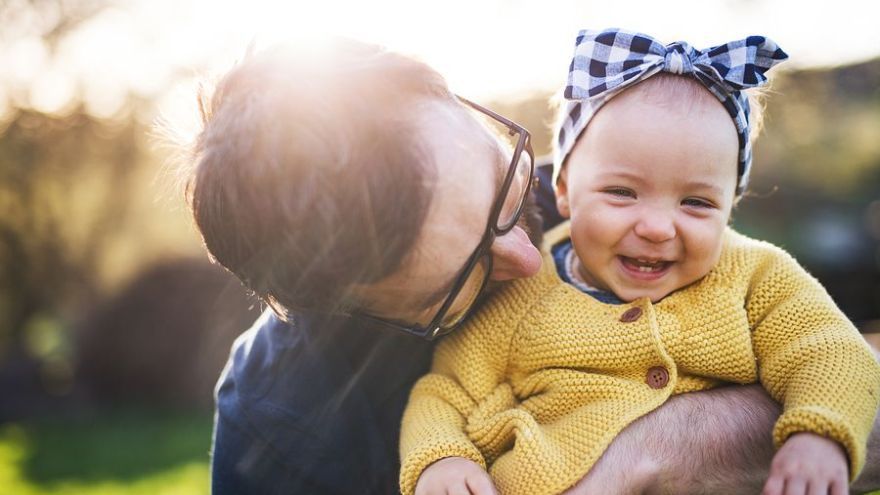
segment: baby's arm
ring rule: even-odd
[[[435,370],[421,379],[412,390],[409,402],[403,416],[400,443],[401,460],[400,485],[402,494],[458,493],[448,489],[473,477],[473,468],[464,473],[441,469],[452,459],[463,460],[485,474],[486,460],[464,431],[467,418],[477,403],[460,382]],[[435,364],[438,359],[435,352]],[[461,491],[466,494],[471,492]]]
[[[467,418],[478,403],[479,397],[470,394],[466,385],[473,378],[442,369],[447,361],[442,359],[442,349],[448,340],[439,346],[435,356],[435,370],[421,379],[412,390],[409,403],[404,413],[400,440],[401,460],[400,482],[401,492],[406,495],[414,493],[418,495],[455,493],[480,495],[494,493],[485,489],[486,482],[494,490],[486,468],[486,460],[464,431]],[[439,361],[441,370],[437,370]]]
[[[758,359],[759,379],[771,396],[783,404],[783,412],[774,428],[774,442],[780,449],[774,458],[771,479],[777,479],[780,472],[792,470],[794,457],[804,458],[813,448],[804,449],[804,442],[800,440],[787,448],[783,445],[796,434],[806,432],[832,440],[843,448],[849,459],[849,481],[856,477],[864,464],[866,443],[880,399],[880,369],[864,339],[833,302],[823,287],[782,250],[767,250],[754,270],[746,307],[753,334],[753,346]],[[823,451],[817,440],[805,443]],[[802,473],[808,469],[805,464],[797,470]]]
[[[466,480],[489,479],[485,471],[487,463],[482,451],[501,448],[494,445],[477,447],[465,431],[469,419],[479,404],[487,400],[491,403],[514,399],[506,379],[511,343],[516,327],[533,298],[526,298],[511,287],[505,287],[482,307],[463,327],[441,341],[436,348],[431,372],[415,384],[403,417],[400,444],[401,461],[400,488],[404,495],[411,495],[418,484],[448,479],[444,476],[435,476],[437,472],[448,473],[440,468],[451,463],[440,459],[461,458],[470,460]],[[456,483],[463,479],[460,473],[455,473]],[[483,477],[473,474],[478,466]]]

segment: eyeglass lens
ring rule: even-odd
[[[516,221],[522,207],[526,193],[530,184],[532,167],[531,160],[531,156],[523,149],[513,174],[511,185],[507,192],[505,199],[496,224],[496,229],[503,231],[509,229]]]
[[[444,317],[440,325],[445,328],[452,327],[458,324],[466,315],[468,311],[473,305],[483,288],[485,282],[488,278],[491,267],[491,256],[487,254],[482,256],[478,263],[471,272],[461,289],[450,306],[450,310]]]

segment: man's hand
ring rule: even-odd
[[[799,433],[789,437],[773,458],[768,479],[761,495],[788,495],[817,494],[846,495],[848,491],[848,465],[844,449],[836,442],[812,433]]]
[[[450,457],[439,460],[428,466],[420,475],[415,490],[415,495],[498,495],[490,476],[480,465],[468,459],[460,457]]]

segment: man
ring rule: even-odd
[[[526,209],[534,165],[527,130],[450,93],[441,76],[420,62],[361,43],[338,40],[302,51],[278,49],[251,56],[224,77],[210,101],[203,104],[204,129],[195,147],[187,197],[209,253],[272,308],[238,339],[218,385],[211,489],[216,493],[397,493],[399,420],[411,385],[430,365],[431,339],[455,329],[493,284],[534,274],[541,264],[536,242],[541,229]],[[772,452],[769,432],[779,407],[757,389],[719,390],[677,399],[627,428],[574,491],[639,492],[653,486],[682,493],[731,487],[733,492],[766,475]],[[509,142],[488,132],[487,122],[508,132]]]

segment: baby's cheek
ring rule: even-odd
[[[721,230],[716,234],[708,235],[701,244],[702,250],[701,257],[705,266],[703,268],[704,273],[702,275],[706,274],[716,265],[720,258],[722,249],[723,239],[723,230]]]
[[[713,268],[720,258],[723,240],[724,226],[702,219],[702,221],[691,223],[685,244],[688,260],[691,266],[689,277],[695,280],[704,276]]]

